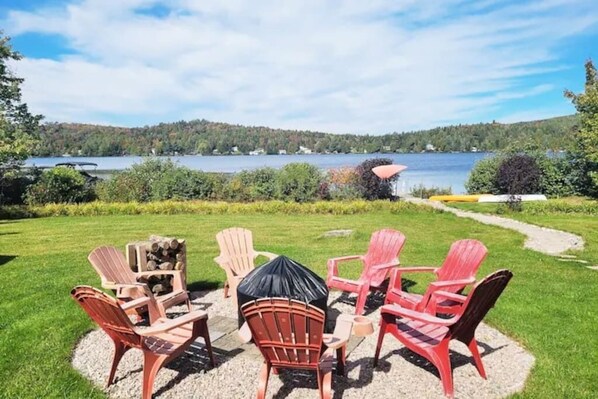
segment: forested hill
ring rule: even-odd
[[[42,140],[35,155],[41,156],[56,156],[65,154],[91,156],[198,154],[219,154],[248,153],[255,151],[271,154],[304,152],[321,153],[364,153],[419,152],[429,150],[446,152],[457,151],[496,151],[518,142],[533,142],[541,148],[556,150],[566,148],[579,117],[573,115],[544,120],[509,124],[489,123],[440,127],[428,130],[380,135],[332,134],[317,132],[274,129],[265,127],[251,127],[198,120],[186,122],[167,123],[137,128],[125,128],[82,124],[50,123],[42,126],[41,135]]]

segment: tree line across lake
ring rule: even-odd
[[[535,147],[547,150],[564,150],[571,141],[579,120],[578,116],[572,115],[537,121],[507,124],[495,123],[486,123],[440,127],[428,130],[380,135],[331,134],[318,132],[274,129],[266,127],[252,127],[199,120],[164,123],[153,126],[133,128],[67,123],[49,123],[40,126],[40,141],[33,154],[39,156],[58,156],[66,154],[88,156],[154,155],[227,154],[247,154],[254,152],[267,154],[324,153],[399,153],[430,151],[450,152],[499,151],[516,142],[533,143]]]

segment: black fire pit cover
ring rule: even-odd
[[[294,299],[311,304],[326,312],[329,291],[324,280],[306,267],[284,256],[279,256],[249,273],[238,286],[237,291],[239,314],[239,326],[244,321],[240,311],[243,304],[259,298],[278,297]]]

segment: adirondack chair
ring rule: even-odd
[[[475,338],[475,330],[487,313],[493,306],[512,277],[512,273],[508,270],[499,270],[477,283],[467,297],[450,292],[442,291],[436,291],[431,295],[435,300],[430,302],[430,306],[435,307],[438,302],[443,299],[449,299],[463,304],[463,312],[459,315],[446,319],[433,316],[436,310],[432,309],[428,312],[424,313],[404,308],[396,304],[384,305],[381,309],[381,325],[374,360],[374,367],[376,366],[385,334],[390,333],[409,349],[427,359],[438,369],[446,397],[452,398],[454,393],[453,386],[452,369],[449,354],[449,344],[451,340],[456,339],[467,345],[472,354],[475,365],[482,378],[486,379],[486,375]]]
[[[271,260],[277,257],[278,255],[268,252],[254,250],[253,246],[252,231],[242,228],[234,227],[223,230],[216,235],[216,237],[220,250],[220,255],[213,260],[224,269],[227,279],[224,285],[224,296],[229,297],[229,291],[236,304],[237,286],[245,276],[255,268],[255,259],[260,255],[264,256]]]
[[[326,283],[328,287],[358,294],[355,314],[359,315],[363,314],[366,300],[368,293],[372,290],[379,290],[384,289],[384,284],[388,277],[389,271],[399,265],[399,254],[405,242],[405,237],[401,232],[390,229],[384,229],[375,232],[372,234],[367,253],[364,255],[359,255],[347,256],[329,259],[327,264],[328,270]],[[364,266],[363,271],[358,280],[351,280],[340,277],[338,268],[339,263],[352,260],[361,260]]]
[[[88,259],[95,270],[100,275],[102,288],[113,290],[120,304],[142,297],[154,297],[148,286],[144,282],[150,277],[156,275],[171,275],[173,279],[173,292],[165,295],[155,297],[157,305],[157,311],[149,310],[150,324],[160,317],[165,317],[166,308],[185,302],[190,312],[191,306],[183,274],[178,270],[167,271],[163,270],[134,273],[128,264],[124,254],[115,247],[102,246],[95,249],[89,254]],[[128,309],[128,314],[133,314],[133,309]]]
[[[144,297],[139,298],[123,305],[119,305],[115,299],[92,287],[86,286],[78,286],[71,291],[71,295],[86,312],[105,332],[112,340],[114,344],[114,356],[107,383],[109,387],[113,382],[118,365],[122,357],[130,348],[142,349],[144,357],[142,393],[142,399],[150,399],[152,395],[153,385],[156,376],[161,367],[180,355],[199,337],[203,337],[212,368],[215,364],[207,324],[208,314],[203,311],[194,311],[175,319],[168,319],[164,318],[157,320],[151,327],[142,329],[134,327],[122,307],[126,308],[138,305],[145,302],[151,306],[151,299]]]
[[[392,270],[385,301],[386,304],[396,303],[402,307],[414,310],[423,311],[432,297],[433,292],[440,290],[455,293],[461,293],[466,286],[474,284],[477,271],[487,254],[487,249],[480,241],[469,239],[456,241],[452,244],[446,258],[440,268],[428,267],[400,267]],[[401,278],[404,273],[412,273],[414,272],[432,272],[436,274],[437,279],[429,285],[423,295],[403,291]],[[436,305],[437,312],[445,314],[457,314],[460,310],[462,303],[448,299],[444,299]]]
[[[353,316],[339,315],[333,334],[324,334],[325,314],[320,308],[299,301],[283,298],[262,298],[243,305],[241,309],[255,343],[262,354],[265,360],[261,370],[257,398],[261,399],[265,398],[269,375],[271,370],[277,374],[281,368],[316,370],[320,397],[324,399],[329,399],[331,395],[331,376],[335,350],[337,358],[337,374],[343,374],[346,360],[345,355],[346,345],[351,333]]]

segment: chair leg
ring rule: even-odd
[[[227,280],[224,284],[224,298],[227,298],[228,297],[229,287],[228,281]]]
[[[162,366],[169,357],[166,356],[157,355],[150,351],[144,350],[143,382],[142,389],[142,399],[151,399],[152,395],[153,388],[153,384],[156,376],[158,372]]]
[[[119,363],[122,357],[130,347],[129,347],[118,341],[113,341],[114,345],[114,353],[113,360],[110,371],[106,387],[110,386],[114,381],[115,373],[117,369]]]
[[[191,301],[188,295],[186,301],[186,305],[187,307],[189,312],[193,311],[192,310],[192,306]]]
[[[485,371],[479,351],[476,339],[472,339],[468,345],[468,347],[472,354],[473,355],[474,363],[478,371],[482,378],[487,379],[487,377]]]
[[[437,368],[439,372],[445,395],[449,398],[453,399],[454,395],[453,381],[452,374],[452,368],[449,355],[449,349],[448,340],[443,342],[435,348],[431,355],[429,359]]]
[[[343,347],[338,348],[336,352],[337,360],[337,375],[344,375],[345,371],[346,359],[346,346],[341,346]]]
[[[205,319],[200,321],[202,323],[200,329],[201,327],[201,336],[203,337],[206,350],[208,351],[208,354],[210,358],[210,363],[211,367],[215,367],[216,361],[215,363],[215,358],[213,352],[211,341],[207,324],[207,322]]]
[[[330,369],[323,371],[319,369],[317,371],[317,375],[319,391],[321,399],[331,399],[331,393],[332,373]]]
[[[357,297],[355,314],[358,315],[362,315],[364,312],[365,305],[369,291],[365,290],[360,290]]]
[[[381,318],[380,323],[380,327],[379,334],[377,342],[375,354],[373,362],[373,366],[376,367],[377,365],[381,349],[385,334],[386,334],[387,322],[383,319],[385,318]]]
[[[258,389],[257,399],[265,399],[268,382],[271,367],[269,363],[265,362],[264,363],[260,372],[260,377]]]

